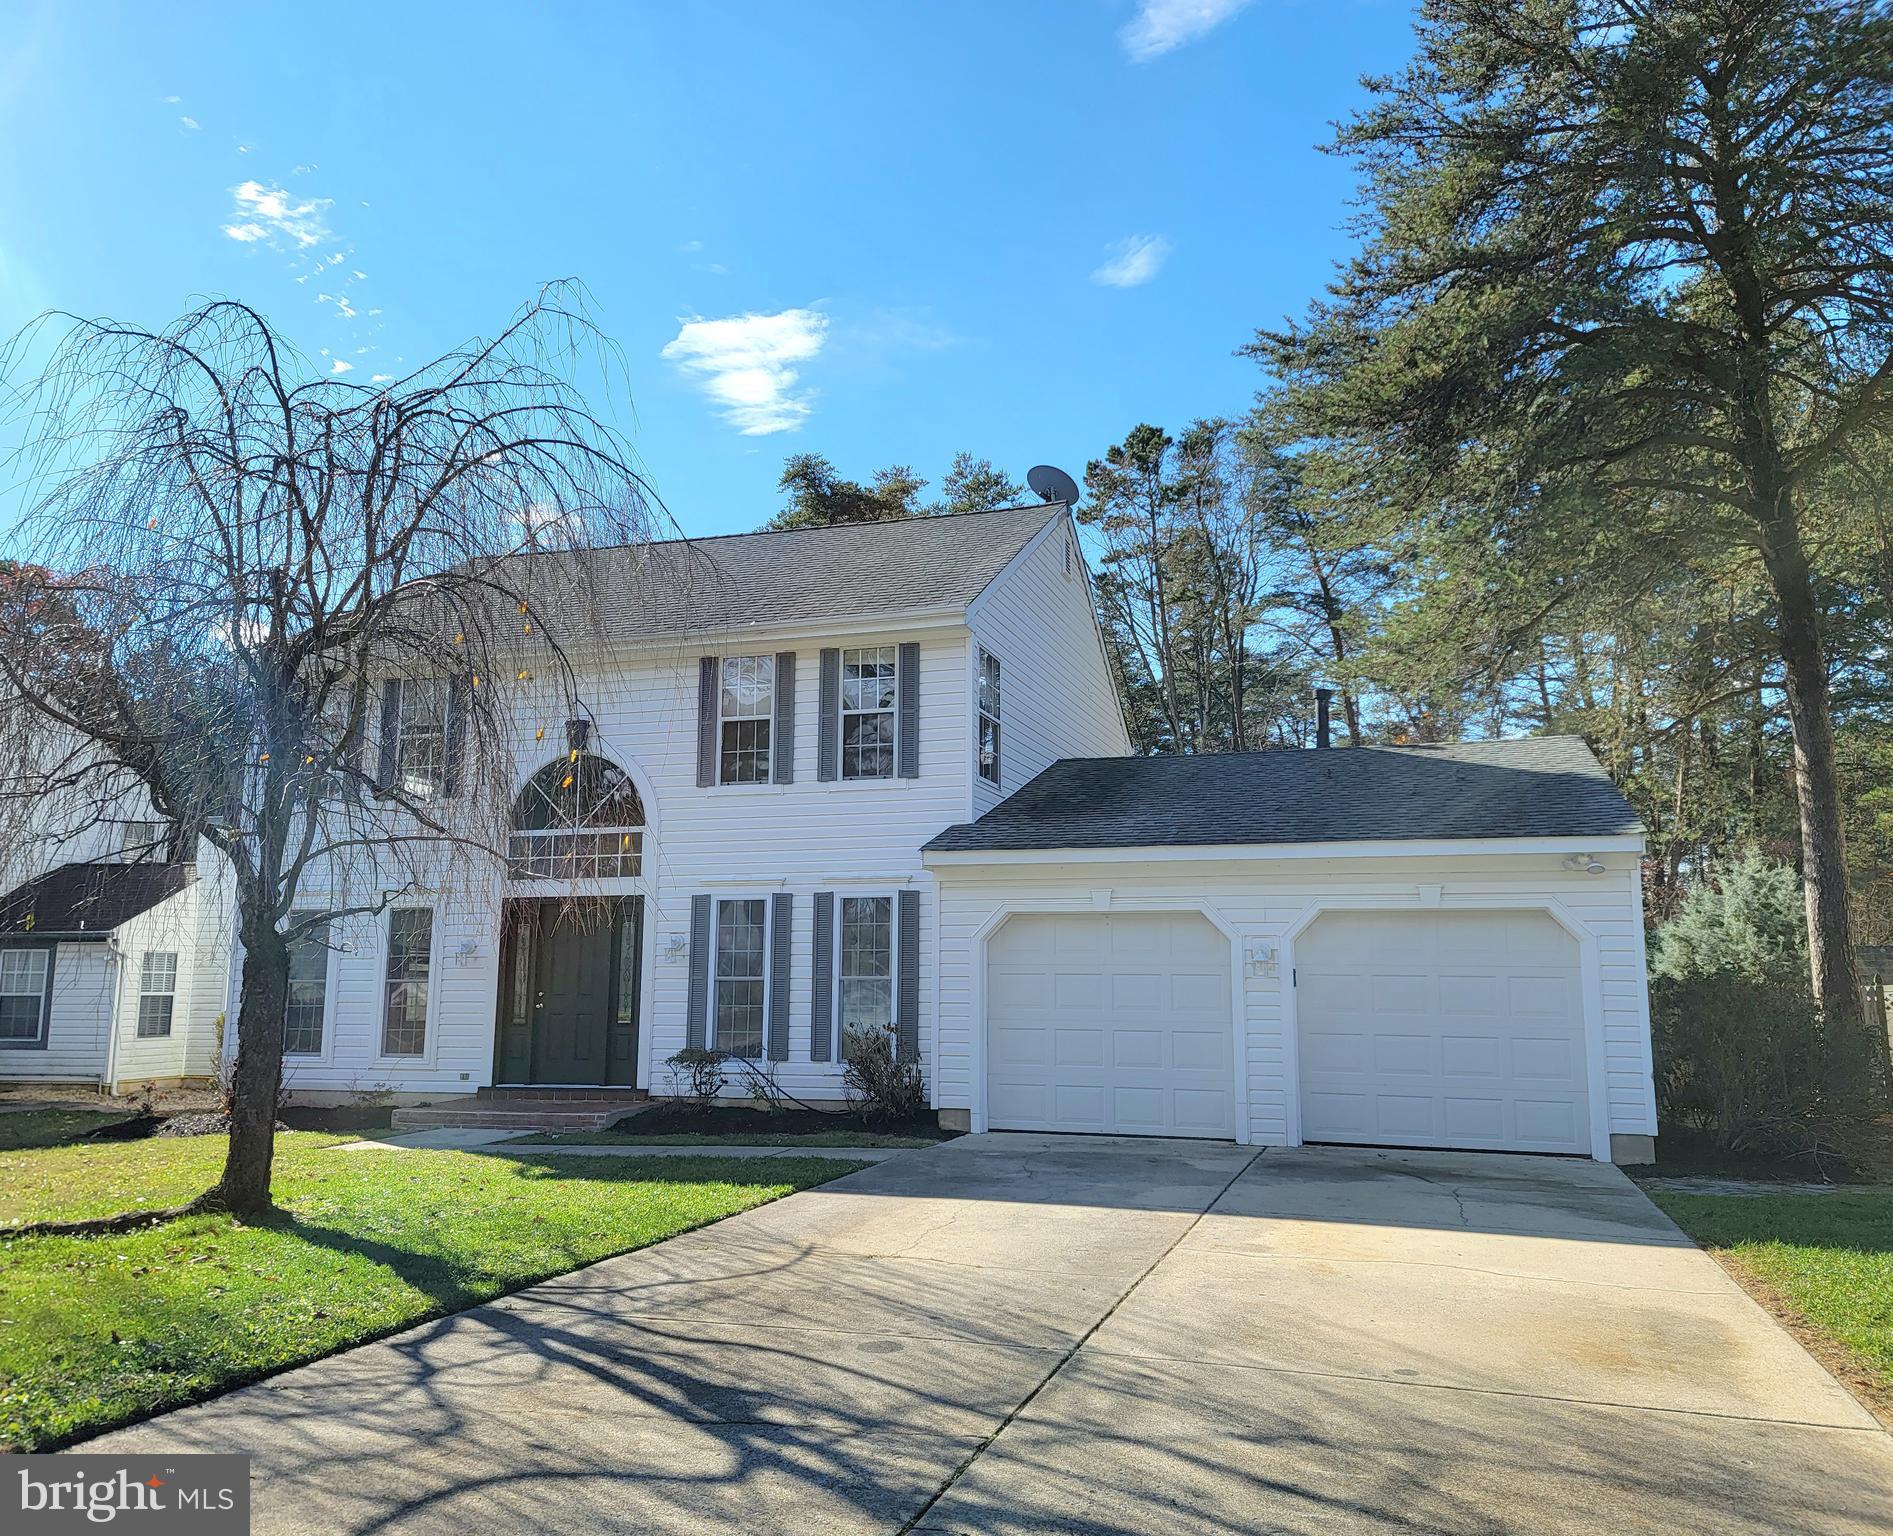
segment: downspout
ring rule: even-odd
[[[109,1012],[106,1069],[100,1086],[109,1095],[116,1095],[116,1059],[118,1054],[125,971],[125,956],[116,929],[106,940],[106,952],[114,973],[111,989],[112,1004]]]

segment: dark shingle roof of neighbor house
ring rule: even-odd
[[[596,616],[602,639],[636,640],[685,633],[968,605],[1049,522],[1066,514],[1058,503],[984,512],[618,546],[582,552],[577,567],[556,551],[514,558],[534,562],[531,571],[501,577],[508,589],[523,588],[542,612],[581,601]]]
[[[1581,738],[1556,736],[1419,747],[1359,747],[1211,755],[1060,760],[975,822],[949,827],[925,845],[931,851],[989,851],[1300,843],[1335,841],[1614,836],[1641,832],[1636,815]]]
[[[185,888],[192,866],[182,863],[113,863],[72,863],[50,870],[0,897],[0,937],[19,937],[104,940],[116,928]]]

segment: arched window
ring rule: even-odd
[[[545,765],[530,778],[515,803],[509,853],[514,878],[571,880],[636,877],[641,871],[645,817],[641,799],[627,773],[604,757],[579,752]]]

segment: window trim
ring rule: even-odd
[[[974,680],[975,722],[974,740],[975,772],[977,778],[997,790],[1003,787],[1003,730],[1002,721],[1003,699],[1002,661],[984,646],[976,644]],[[989,777],[985,771],[983,743],[984,728],[991,725],[993,744],[993,773]],[[994,708],[989,712],[985,704],[985,667],[989,661],[993,668]]]
[[[838,646],[836,706],[836,784],[855,785],[898,781],[900,777],[900,739],[901,689],[900,640]],[[893,698],[887,708],[870,710],[850,709],[846,703],[846,670],[849,653],[859,654],[870,650],[891,653],[893,669]],[[885,774],[851,776],[846,772],[847,760],[846,728],[848,717],[887,714],[892,726],[892,738],[889,744],[891,770]]]
[[[285,996],[285,1034],[283,1058],[285,1066],[314,1063],[328,1063],[331,1059],[333,1040],[333,1011],[336,983],[337,946],[334,941],[336,918],[325,909],[299,908],[291,911],[287,920],[292,924],[314,915],[327,916],[330,942],[325,945],[322,1016],[321,1023],[322,1045],[318,1052],[292,1052],[288,1049],[287,1030],[287,1011],[290,1002]],[[385,997],[383,1007],[383,1024],[385,1028]],[[384,964],[384,990],[386,981]],[[396,1060],[412,1060],[405,1057]]]
[[[136,1009],[133,1020],[133,1040],[171,1040],[175,1035],[176,1005],[181,967],[181,952],[174,950],[144,949],[139,952],[139,984]],[[144,1002],[148,998],[167,998],[171,1005],[166,1014],[164,1030],[147,1032],[144,1027]],[[168,956],[170,960],[170,987],[168,991],[154,991],[149,987],[151,963],[156,956]]]
[[[440,974],[439,954],[442,928],[438,906],[430,903],[413,901],[389,907],[380,926],[382,943],[375,1043],[377,1063],[393,1066],[432,1067],[437,1042],[436,1015]],[[428,994],[423,1023],[423,1050],[413,1054],[391,1054],[386,1051],[388,992],[394,981],[388,974],[388,963],[392,954],[392,921],[396,913],[417,910],[430,913],[430,942],[428,956]]]
[[[878,899],[886,901],[888,910],[889,958],[889,1025],[898,1028],[900,987],[899,906],[897,891],[892,887],[875,886],[851,889],[840,883],[832,891],[835,901],[832,925],[830,990],[831,998],[831,1063],[839,1067],[844,1063],[845,1021],[842,1007],[844,910],[843,903],[850,899]]]
[[[765,1063],[767,1059],[770,1013],[774,986],[773,971],[775,904],[770,892],[751,889],[711,893],[711,916],[707,962],[706,1013],[704,1037],[706,1050],[722,1050],[717,1041],[718,934],[721,910],[727,904],[744,901],[757,901],[763,908],[763,934],[761,951],[762,1023],[756,1055],[739,1057],[731,1053],[731,1059],[753,1063]]]
[[[775,729],[778,680],[776,673],[776,652],[722,656],[716,658],[716,689],[715,788],[755,789],[773,786],[776,748]],[[724,777],[724,727],[726,723],[760,721],[769,727],[769,746],[764,754],[760,775],[752,779],[730,779]],[[725,690],[723,669],[732,663],[746,661],[766,664],[769,677],[768,704],[761,714],[727,715],[724,709]]]
[[[31,1039],[0,1039],[0,1050],[44,1050],[49,1048],[51,1006],[57,958],[57,942],[39,942],[8,940],[0,943],[0,954],[15,951],[40,951],[46,956],[44,981],[40,999],[38,1037]]]

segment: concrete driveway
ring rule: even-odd
[[[258,1532],[703,1532],[1132,1533],[1209,1532],[1882,1532],[1893,1528],[1893,1440],[1614,1169],[1555,1159],[1327,1150],[1263,1153],[1217,1144],[998,1135],[964,1138],[98,1441],[85,1449],[253,1451]]]

